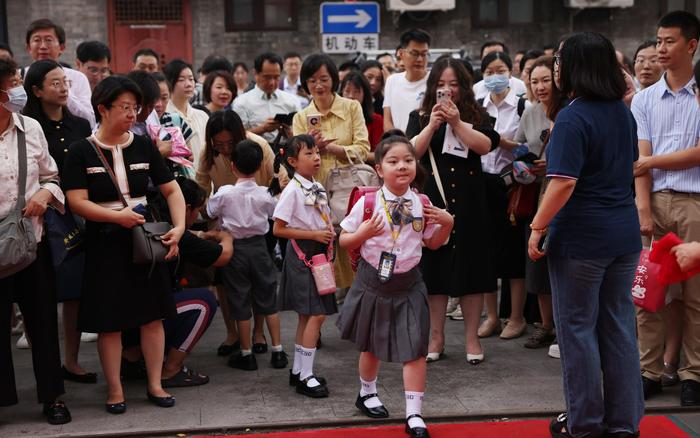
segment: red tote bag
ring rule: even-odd
[[[633,297],[634,304],[649,312],[657,312],[665,306],[665,302],[667,285],[662,283],[659,276],[662,266],[649,260],[650,249],[643,249],[641,253],[637,269],[635,274],[631,292]]]

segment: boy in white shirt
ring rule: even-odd
[[[405,72],[392,75],[388,78],[385,85],[383,106],[384,110],[384,132],[393,129],[399,129],[405,131],[407,126],[410,112],[420,107],[425,92],[428,73],[429,49],[431,38],[428,33],[420,29],[411,29],[401,34],[400,43],[401,58],[405,68]]]
[[[234,147],[231,155],[233,172],[237,178],[236,185],[224,185],[210,199],[207,206],[207,212],[210,217],[219,219],[221,228],[234,236],[234,253],[228,265],[222,269],[222,279],[227,292],[232,319],[236,320],[240,337],[241,351],[230,357],[228,363],[231,367],[251,371],[257,369],[257,363],[251,347],[251,305],[255,307],[255,314],[264,315],[272,340],[272,349],[271,363],[274,368],[285,368],[289,362],[281,344],[280,323],[276,301],[276,272],[271,258],[267,250],[265,236],[269,228],[269,220],[272,216],[276,205],[276,200],[271,196],[266,187],[258,186],[253,176],[262,164],[263,154],[261,147],[253,141],[243,140]]]

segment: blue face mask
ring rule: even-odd
[[[502,92],[508,88],[509,84],[509,76],[500,74],[496,74],[484,77],[484,84],[486,89],[490,92],[498,94]]]
[[[19,86],[6,90],[0,90],[0,91],[5,93],[8,97],[8,101],[4,102],[0,104],[8,111],[14,113],[19,113],[24,107],[27,101],[27,95],[25,90],[23,86]]]

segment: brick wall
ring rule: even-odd
[[[590,9],[577,12],[563,7],[563,0],[534,0],[541,5],[536,24],[493,29],[476,29],[472,27],[472,1],[458,0],[456,10],[417,15],[399,14],[382,8],[380,46],[391,50],[397,45],[399,33],[411,27],[422,27],[430,31],[434,39],[433,47],[466,49],[473,58],[477,58],[480,45],[485,39],[502,39],[514,50],[541,46],[547,43],[554,43],[561,35],[571,31],[594,30],[607,35],[630,58],[638,44],[655,35],[655,24],[662,12],[660,8],[661,0],[636,0],[634,7],[629,9]],[[224,0],[191,0],[194,64],[198,66],[209,53],[221,53],[233,60],[242,60],[251,63],[255,55],[266,49],[280,53],[291,50],[307,53],[320,51],[319,22],[319,6],[322,0],[298,0],[298,31],[251,31],[225,32],[224,17]],[[88,39],[107,41],[106,0],[18,0],[7,2],[10,42],[20,63],[24,64],[29,61],[25,49],[24,35],[27,25],[35,18],[48,17],[63,25],[68,35],[68,43],[61,61],[73,63],[76,44]]]

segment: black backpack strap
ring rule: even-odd
[[[526,105],[527,100],[524,97],[520,97],[518,101],[517,108],[517,112],[520,118],[522,118]]]

